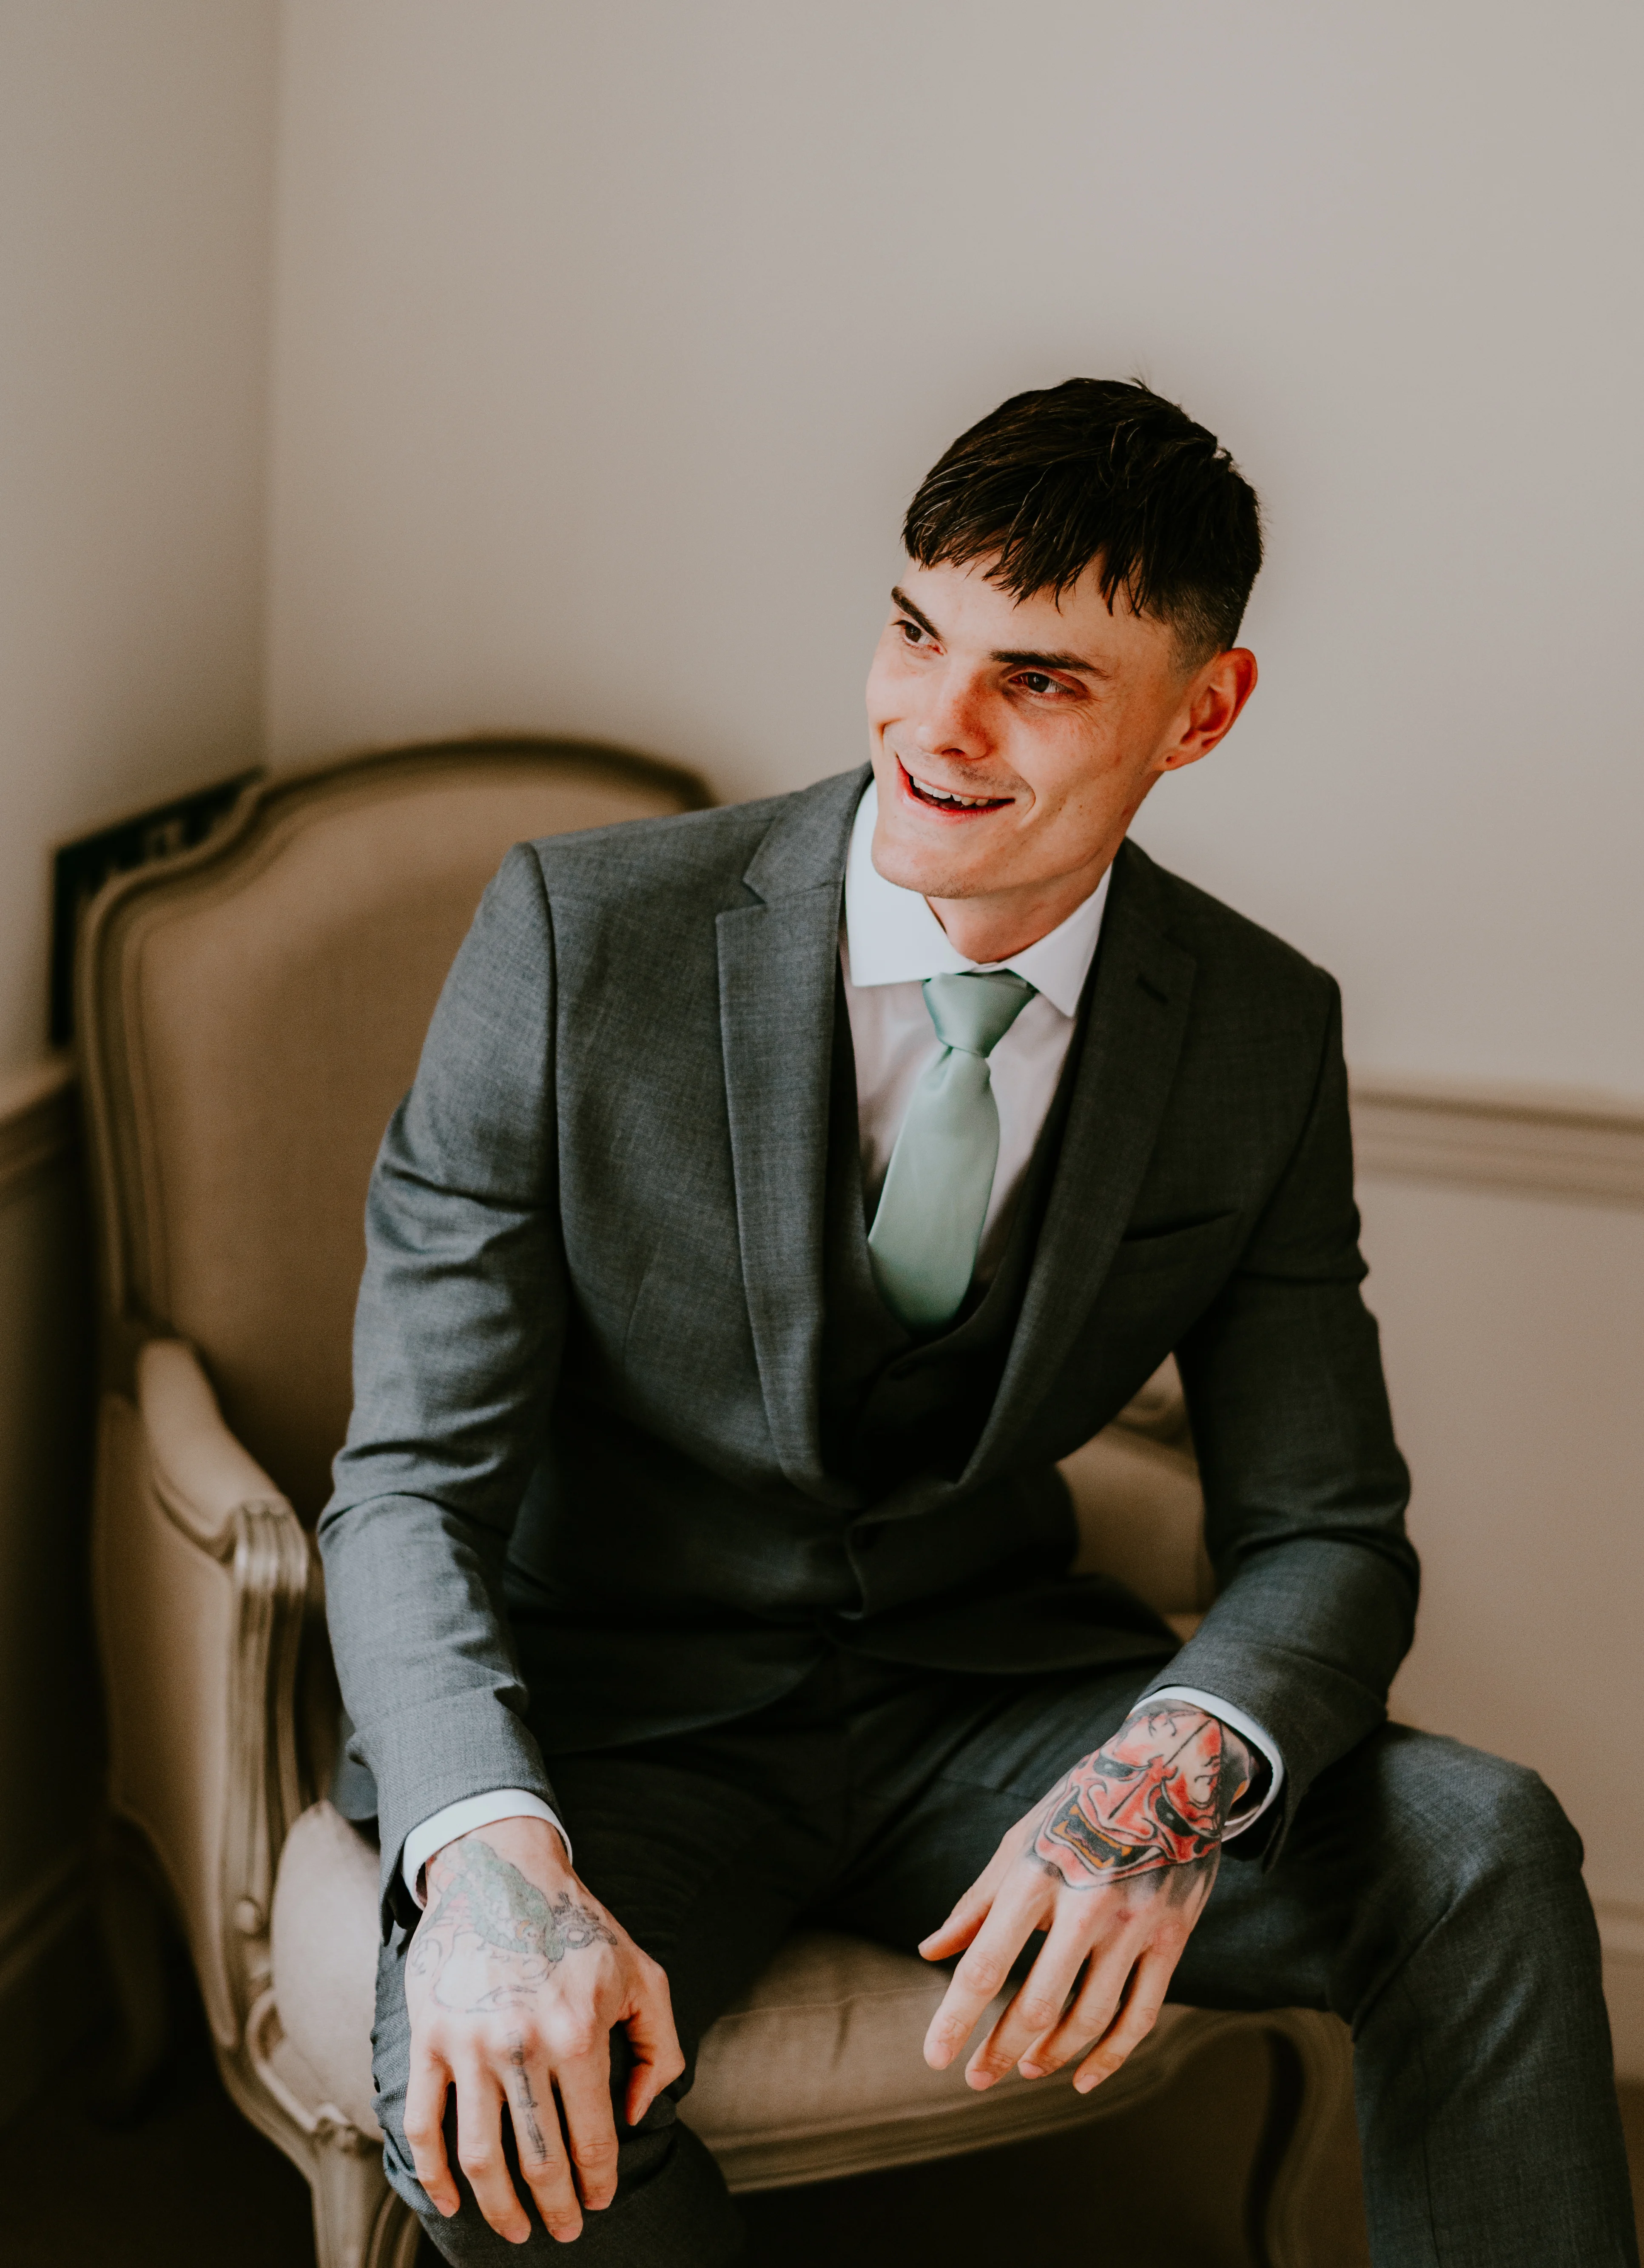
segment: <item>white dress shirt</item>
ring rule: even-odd
[[[914,1086],[942,1051],[921,988],[926,976],[994,968],[1013,970],[1036,989],[988,1057],[1000,1124],[1000,1151],[976,1266],[984,1281],[994,1271],[1009,1229],[1012,1209],[1055,1094],[1102,925],[1111,873],[1057,929],[1004,961],[977,963],[957,951],[922,895],[888,882],[872,864],[871,847],[877,816],[877,785],[870,783],[857,811],[848,851],[840,954],[855,1066],[862,1166],[870,1212],[876,1204]],[[432,1855],[453,1837],[514,1815],[543,1818],[569,1837],[547,1804],[521,1791],[502,1790],[449,1807],[422,1823],[407,1839],[402,1868],[413,1897],[422,1904],[422,1870]],[[1235,1728],[1268,1762],[1271,1776],[1260,1800],[1229,1819],[1225,1837],[1244,1830],[1267,1808],[1283,1785],[1283,1762],[1272,1736],[1238,1708],[1200,1690],[1172,1686],[1149,1697],[1192,1702]]]

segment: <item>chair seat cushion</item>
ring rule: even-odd
[[[709,2145],[733,2189],[764,2189],[912,2162],[1044,2133],[1104,2114],[1163,2083],[1199,2021],[1193,2011],[1168,2006],[1149,2038],[1119,2073],[1090,2097],[1075,2094],[1070,2071],[1031,2083],[1013,2073],[980,2095],[965,2084],[963,2057],[939,2073],[923,2062],[922,2038],[949,1984],[947,1973],[912,1955],[831,1931],[801,1930],[788,1940],[749,1992],[717,2020],[701,2044],[694,2085],[680,2113]]]
[[[1090,2098],[1075,2095],[1068,2074],[1029,2084],[1014,2076],[979,2096],[965,2087],[960,2063],[936,2073],[922,2062],[921,2039],[946,1985],[945,1975],[912,1956],[833,1932],[804,1930],[792,1936],[751,1991],[713,2025],[701,2045],[695,2084],[680,2113],[715,2152],[733,2189],[765,2188],[914,2161],[1054,2130],[1151,2092],[1179,2062],[1198,2020],[1190,2011],[1167,2007],[1154,2034],[1119,2073]],[[282,1852],[272,1914],[273,1982],[287,2073],[299,2095],[312,2086],[314,2110],[329,2103],[364,2134],[376,2135],[371,2047],[378,1935],[377,1848],[326,1801],[297,1820]]]

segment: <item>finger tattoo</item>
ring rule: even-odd
[[[548,2152],[538,2115],[539,2107],[532,2085],[521,2034],[508,2035],[509,2062],[515,2074],[509,2091],[517,2114],[516,2126],[523,2119],[532,2157],[539,2161],[547,2160]]]

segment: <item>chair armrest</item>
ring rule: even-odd
[[[92,1550],[94,1596],[109,1723],[111,1806],[142,1829],[170,1884],[193,1954],[226,2078],[234,2085],[248,2012],[268,1984],[269,1916],[275,1866],[288,1829],[303,1807],[292,1703],[298,1652],[310,1593],[311,1547],[289,1503],[225,1426],[198,1357],[180,1341],[158,1339],[141,1349],[136,1366],[136,1402],[110,1392],[101,1406]]]
[[[233,1550],[236,1513],[247,1504],[285,1504],[280,1491],[228,1429],[194,1349],[178,1340],[153,1340],[140,1349],[136,1366],[137,1399],[154,1485],[171,1514],[191,1537],[216,1557],[224,1557]]]

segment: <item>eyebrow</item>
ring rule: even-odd
[[[1046,670],[1058,669],[1080,673],[1096,678],[1106,678],[1112,674],[1100,664],[1072,652],[1031,650],[995,649],[990,658],[995,662],[1011,667]],[[941,634],[921,609],[914,605],[899,587],[892,587],[892,602],[929,636],[939,640]]]
[[[995,650],[991,657],[994,661],[1009,666],[1039,669],[1057,669],[1076,672],[1104,679],[1111,674],[1098,663],[1071,652],[1023,650]]]
[[[940,634],[923,612],[910,600],[899,586],[893,586],[891,595],[894,605],[914,620],[928,635],[939,639]]]

